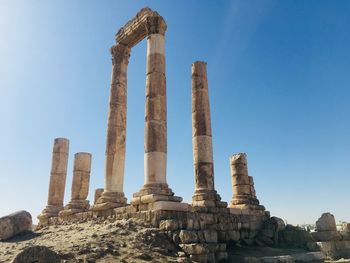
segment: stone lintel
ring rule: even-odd
[[[126,45],[130,48],[134,46],[146,37],[151,34],[160,34],[164,35],[167,28],[166,22],[163,17],[156,12],[147,7],[140,10],[136,15],[136,16],[129,21],[119,30],[115,36],[116,42]]]

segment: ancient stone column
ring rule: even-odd
[[[48,197],[48,202],[46,207],[38,217],[39,221],[44,221],[51,217],[57,216],[59,212],[63,209],[63,205],[65,188],[66,180],[69,146],[69,140],[64,138],[56,138],[54,141],[52,160],[51,172]]]
[[[88,195],[89,189],[90,176],[91,166],[91,153],[80,152],[75,154],[73,173],[72,187],[71,192],[71,201],[66,205],[64,210],[60,211],[59,215],[64,216],[80,212],[83,212],[88,210],[90,206],[88,200],[86,200]]]
[[[111,48],[112,60],[112,73],[110,93],[106,148],[105,175],[105,184],[104,191],[102,195],[94,206],[93,210],[102,210],[122,206],[126,204],[126,199],[123,191],[125,158],[126,136],[126,124],[127,102],[127,69],[130,53],[130,49],[128,46],[121,44],[117,44]]]
[[[145,187],[156,187],[159,185],[166,185],[167,139],[167,125],[166,90],[165,67],[164,40],[164,35],[159,33],[149,35],[147,39],[147,58],[146,81],[146,99],[145,122],[145,143],[144,166],[144,181]]]
[[[221,198],[216,192],[214,188],[214,172],[213,161],[212,138],[209,100],[208,91],[208,86],[206,66],[206,62],[197,61],[192,64],[192,135],[193,151],[195,180],[195,191],[192,200],[192,205],[197,206],[226,206],[227,204],[223,202],[220,202]]]
[[[264,209],[264,206],[259,205],[259,201],[256,196],[254,185],[253,177],[249,176],[248,174],[247,157],[245,153],[240,153],[230,156],[230,164],[232,181],[232,185],[233,197],[230,206],[231,207],[245,208]]]

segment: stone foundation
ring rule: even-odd
[[[64,224],[82,221],[93,218],[107,218],[116,220],[134,218],[142,220],[150,224],[155,227],[165,231],[169,238],[183,250],[190,258],[193,262],[218,262],[219,260],[227,258],[226,246],[228,242],[237,242],[241,241],[247,243],[253,242],[264,221],[270,217],[269,213],[264,211],[235,210],[235,214],[227,208],[211,207],[193,207],[185,203],[162,201],[153,202],[154,210],[144,211],[138,211],[138,207],[131,205],[107,210],[83,212],[70,215],[49,218],[46,222],[40,223],[39,228],[48,225]],[[187,209],[178,212],[180,206]],[[171,207],[172,204],[179,205],[179,207]]]

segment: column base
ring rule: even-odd
[[[176,207],[181,207],[178,205],[172,206],[168,204],[175,203],[182,203],[182,197],[176,196],[174,194],[167,184],[161,183],[156,183],[152,184],[146,184],[141,188],[139,192],[133,194],[133,197],[130,204],[136,207],[137,211],[159,210],[157,205],[155,206],[156,203],[162,204],[167,204],[167,207],[172,207],[176,210]],[[185,208],[181,208],[182,211]]]
[[[87,200],[71,200],[64,208],[64,210],[60,211],[58,215],[59,217],[63,217],[78,213],[88,211],[90,207],[89,201]]]
[[[46,221],[50,218],[53,217],[57,217],[60,211],[64,209],[63,206],[49,205],[47,205],[43,211],[37,217],[39,220],[39,224]]]
[[[229,208],[241,209],[253,211],[251,210],[258,210],[265,211],[265,207],[259,204],[259,200],[254,196],[248,195],[235,195],[230,203]]]
[[[123,192],[103,192],[94,205],[91,209],[93,211],[98,211],[111,209],[124,206],[127,204],[127,200]]]
[[[232,202],[231,202],[228,207],[229,208],[244,210],[254,211],[255,210],[265,211],[265,207],[263,205],[249,204],[232,204]]]
[[[221,201],[221,197],[220,196],[217,192],[216,190],[200,189],[197,190],[196,189],[192,197],[192,206],[195,207],[215,207],[226,208],[227,206],[227,202],[225,202]]]

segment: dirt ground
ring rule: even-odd
[[[47,247],[59,254],[65,263],[81,262],[86,263],[106,263],[125,262],[129,263],[136,262],[189,262],[189,260],[185,255],[168,237],[166,233],[158,229],[153,228],[149,225],[141,221],[133,219],[124,220],[106,219],[95,219],[90,221],[64,225],[46,227],[37,231],[27,233],[5,241],[0,242],[0,263],[6,263],[11,262],[14,257],[26,247],[39,245]],[[245,259],[251,257],[256,257],[289,255],[308,252],[301,249],[286,249],[266,247],[257,247],[229,246],[229,260],[225,261],[237,263],[250,262]],[[324,261],[327,262],[350,263],[350,260],[340,260],[338,261]]]
[[[67,263],[76,262],[96,262],[100,263],[115,262],[177,262],[178,249],[168,238],[166,234],[157,229],[152,228],[143,222],[129,219],[127,220],[110,221],[106,220],[100,222],[90,221],[84,223],[46,227],[40,230],[10,239],[6,241],[0,242],[0,263],[11,262],[15,255],[28,246],[40,245],[48,247],[58,253]]]

